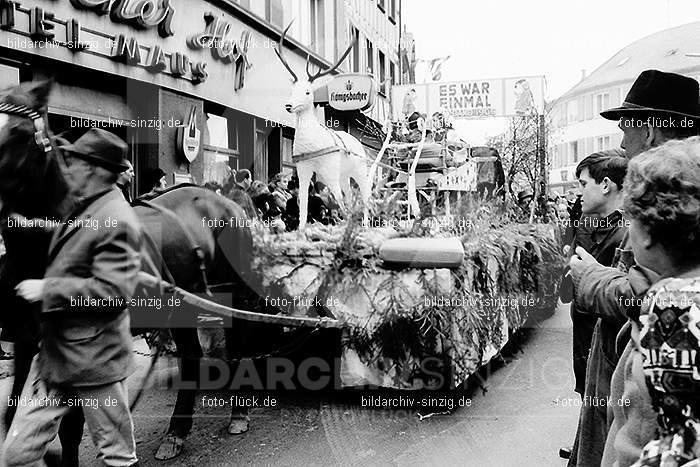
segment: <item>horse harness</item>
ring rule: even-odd
[[[205,256],[202,248],[196,241],[188,228],[176,214],[171,210],[154,203],[150,200],[136,199],[131,206],[143,206],[157,211],[175,222],[178,227],[185,235],[189,243],[192,252],[196,258],[201,276],[202,284],[204,286],[205,292],[208,296],[212,296],[206,273],[206,269]],[[156,253],[160,250],[152,236],[144,230],[144,237]],[[175,280],[166,263],[162,260],[162,266],[168,280],[175,285]],[[151,260],[148,264],[155,270],[155,266]]]
[[[292,161],[295,163],[317,158],[329,154],[337,152],[341,152],[345,155],[350,154],[361,158],[362,156],[351,151],[347,147],[344,141],[338,136],[336,132],[324,126],[322,127],[330,133],[336,145],[334,145],[315,151],[297,154],[292,154]]]
[[[0,103],[0,113],[19,116],[32,120],[35,128],[34,140],[38,146],[42,147],[45,153],[50,151],[53,148],[46,132],[46,128],[43,116],[37,111],[26,106],[9,103]]]

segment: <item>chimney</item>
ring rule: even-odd
[[[586,69],[581,69],[581,81],[583,81],[587,76]]]

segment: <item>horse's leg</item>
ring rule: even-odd
[[[249,328],[249,323],[245,322],[234,322],[233,326],[237,327],[235,332],[233,328],[224,328],[225,342],[229,358],[239,357],[241,349],[245,343],[245,338],[241,337],[246,335]],[[235,435],[247,432],[249,428],[249,420],[248,409],[246,406],[242,407],[232,403],[231,413],[229,423],[227,430],[229,434]],[[228,386],[234,389],[236,371],[239,365],[239,362],[232,362],[228,364],[231,371],[232,380]]]
[[[171,333],[176,346],[179,357],[178,362],[181,383],[186,387],[178,389],[177,398],[166,437],[161,443],[155,455],[156,459],[163,460],[172,459],[181,453],[185,437],[189,434],[193,423],[194,406],[200,380],[200,365],[203,354],[196,328],[172,328]]]
[[[61,467],[71,467],[79,465],[79,447],[82,440],[85,419],[81,408],[77,407],[67,413],[61,421],[58,435],[61,442],[62,450],[62,454]]]

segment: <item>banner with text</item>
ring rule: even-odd
[[[392,90],[393,119],[406,118],[414,112],[425,114],[428,118],[436,112],[442,111],[451,115],[453,119],[465,119],[512,116],[543,113],[544,101],[544,76],[495,79],[484,79],[394,86]]]

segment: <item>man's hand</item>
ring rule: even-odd
[[[582,247],[578,246],[575,250],[575,254],[571,256],[569,262],[569,266],[572,276],[576,279],[578,279],[583,271],[591,264],[598,264],[597,260],[591,255]]]
[[[25,280],[19,283],[15,288],[18,295],[23,298],[30,303],[42,300],[43,298],[44,287],[45,281],[43,280],[29,279],[31,280]]]

